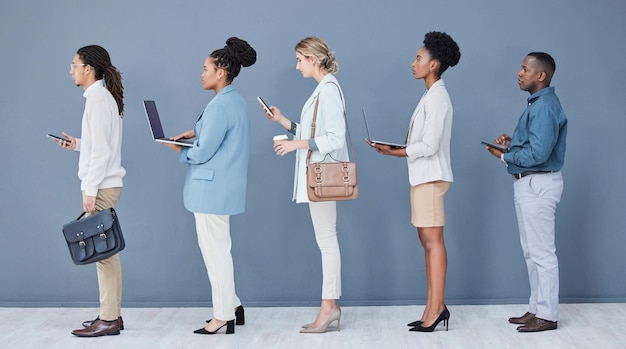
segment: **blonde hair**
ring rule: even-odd
[[[322,39],[311,36],[302,40],[296,45],[295,50],[298,53],[306,57],[315,57],[322,68],[332,74],[338,73],[339,67],[333,52],[331,52],[327,44]]]

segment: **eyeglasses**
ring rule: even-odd
[[[70,63],[70,70],[72,70],[76,68],[78,66],[85,66],[88,65],[84,63],[82,64],[78,64]]]

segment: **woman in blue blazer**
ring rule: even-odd
[[[256,52],[246,41],[233,37],[226,41],[226,46],[213,52],[206,58],[202,75],[202,85],[205,90],[213,90],[217,95],[209,102],[194,128],[175,137],[172,139],[191,138],[196,137],[193,147],[183,147],[171,144],[164,144],[180,153],[179,161],[188,165],[184,187],[184,204],[186,209],[194,213],[198,240],[211,285],[213,309],[213,318],[203,327],[193,332],[200,334],[213,334],[226,325],[226,334],[234,333],[234,325],[244,325],[244,309],[235,291],[233,263],[231,253],[230,216],[244,212],[245,208],[246,186],[249,151],[249,125],[247,103],[237,90],[231,83],[239,73],[242,66],[247,67],[256,62]]]

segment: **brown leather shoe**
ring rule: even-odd
[[[72,331],[72,334],[81,337],[95,337],[109,335],[120,335],[120,320],[108,321],[104,321],[97,318],[90,326],[86,328]]]
[[[99,317],[99,315],[96,319],[92,320],[83,321],[82,326],[86,328],[92,325],[94,321],[101,319]],[[118,318],[118,320],[120,323],[120,330],[124,330],[124,326],[123,319],[120,315]]]
[[[525,314],[520,317],[512,317],[508,319],[509,323],[516,324],[524,325],[527,322],[535,318],[535,314],[529,313],[531,312],[526,312]]]
[[[524,325],[517,328],[518,332],[537,332],[557,329],[558,322],[554,321],[550,321],[535,317],[535,318],[529,321]]]

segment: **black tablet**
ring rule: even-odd
[[[505,153],[509,150],[501,146],[489,143],[482,141],[481,144],[491,147],[495,149],[497,149],[504,153]]]

